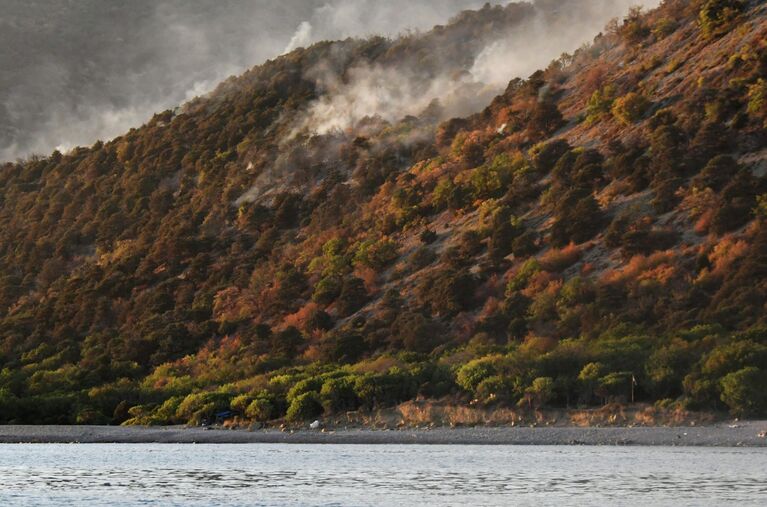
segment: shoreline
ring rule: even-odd
[[[745,421],[735,423],[704,426],[667,427],[476,427],[383,430],[367,429],[306,430],[283,431],[276,429],[250,430],[238,430],[172,427],[72,426],[24,426],[18,425],[0,426],[0,444],[42,443],[141,444],[322,444],[393,445],[411,444],[424,445],[528,445],[657,446],[748,447],[767,447],[767,438],[762,436],[767,429],[767,421]]]

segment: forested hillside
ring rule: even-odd
[[[731,411],[738,416],[764,415],[767,410],[767,20],[767,5],[757,0],[667,0],[648,14],[635,10],[607,27],[594,41],[523,80],[515,78],[501,94],[468,78],[490,40],[531,20],[560,23],[569,16],[550,1],[468,11],[426,34],[321,43],[289,53],[224,83],[209,96],[155,116],[149,123],[112,141],[0,167],[0,421],[33,423],[196,424],[226,410],[252,421],[299,420],[354,410],[372,410],[419,398],[497,406],[593,406],[630,397],[661,407]]]

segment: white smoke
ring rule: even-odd
[[[465,73],[443,74],[426,80],[412,69],[377,65],[360,65],[349,70],[345,81],[329,71],[320,78],[319,85],[326,93],[310,105],[308,113],[300,122],[297,131],[306,130],[319,134],[325,134],[333,131],[349,129],[367,117],[378,117],[388,122],[396,121],[408,115],[418,116],[436,99],[441,107],[443,116],[461,116],[466,115],[487,104],[497,93],[497,88],[478,83]]]
[[[627,15],[630,7],[638,6],[645,8],[657,7],[661,0],[578,0],[570,2],[568,9],[554,24],[540,16],[533,19],[520,31],[500,39],[489,45],[479,54],[471,71],[474,78],[481,82],[498,85],[506,83],[515,77],[525,77],[547,65],[547,63],[559,57],[564,53],[571,53],[594,38],[611,19]]]
[[[310,16],[299,25],[292,38],[297,43],[288,45],[289,50],[323,40],[337,40],[352,37],[364,37],[375,35],[394,37],[407,30],[428,30],[437,24],[444,23],[461,10],[480,8],[487,0],[439,0],[435,1],[423,0],[326,0],[318,7],[313,9]]]
[[[303,21],[300,25],[288,44],[283,53],[288,53],[298,48],[308,45],[312,39],[312,27],[311,23],[307,21]]]
[[[660,0],[570,0],[560,3],[552,10],[551,1],[541,2],[549,5],[541,8],[535,16],[491,41],[477,55],[469,70],[446,66],[440,74],[427,80],[418,70],[405,68],[400,64],[390,67],[363,65],[353,68],[343,78],[326,69],[318,73],[317,83],[326,93],[309,106],[306,116],[300,120],[296,130],[322,134],[337,130],[346,131],[367,117],[379,117],[391,122],[409,115],[416,115],[436,99],[443,105],[443,117],[464,116],[480,110],[514,78],[525,78],[566,52],[571,52],[592,40],[611,19],[627,14],[630,7],[638,4],[644,7],[656,6]]]

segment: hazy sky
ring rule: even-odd
[[[394,35],[407,28],[429,28],[443,22],[461,9],[482,6],[482,0],[37,0],[0,0],[0,159],[10,159],[32,153],[47,153],[57,146],[68,147],[114,136],[149,119],[153,112],[168,108],[212,88],[217,82],[298,45],[321,40],[377,33]]]
[[[0,0],[0,161],[35,154],[48,154],[55,148],[67,149],[77,145],[89,145],[98,139],[108,139],[144,122],[155,112],[172,107],[213,88],[219,81],[296,47],[320,40],[377,34],[394,35],[408,29],[427,29],[446,22],[462,9],[482,7],[486,0]],[[633,1],[579,0],[600,6],[594,24],[583,29],[583,42],[590,39],[607,20]]]

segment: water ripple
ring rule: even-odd
[[[359,506],[392,505],[402,506],[549,505],[573,504],[582,505],[765,505],[767,496],[767,453],[758,449],[601,448],[428,446],[149,445],[0,445],[0,505],[115,505],[119,506],[180,505]]]

